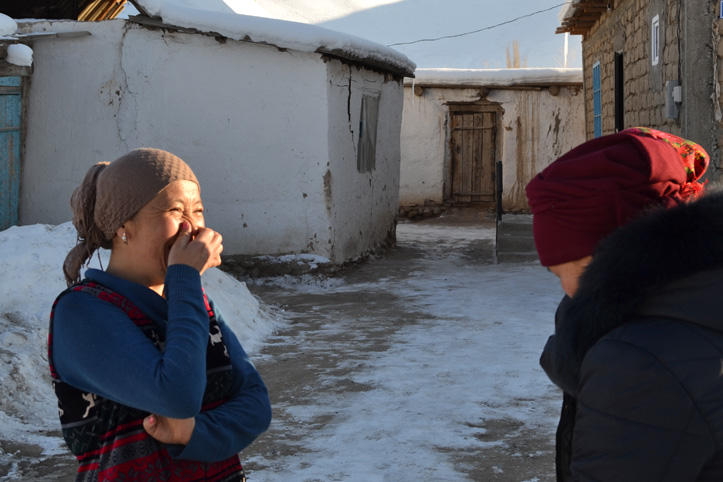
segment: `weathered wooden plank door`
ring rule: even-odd
[[[492,111],[488,112],[483,111],[458,108],[453,108],[450,112],[451,133],[450,140],[451,160],[450,158],[451,203],[468,203],[491,202],[495,201],[495,174],[497,123],[497,113]]]
[[[19,186],[21,139],[21,77],[0,77],[0,230],[6,229],[11,226],[17,224],[18,220]]]

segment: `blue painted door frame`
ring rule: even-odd
[[[21,135],[21,77],[0,77],[0,231],[18,223],[18,215],[20,172]]]

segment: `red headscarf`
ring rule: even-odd
[[[698,181],[708,166],[709,156],[699,145],[672,135],[651,129],[638,127],[625,130],[619,133],[594,139],[575,148],[548,166],[527,185],[527,195],[532,214],[535,243],[542,266],[553,266],[592,255],[597,244],[615,229],[628,222],[647,207],[654,205],[673,207],[695,197],[704,187]]]

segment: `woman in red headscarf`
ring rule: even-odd
[[[532,212],[535,241],[541,263],[559,278],[566,295],[557,310],[555,334],[550,337],[540,361],[551,380],[565,392],[557,438],[557,480],[636,481],[723,480],[723,255],[723,195],[713,194],[701,198],[702,185],[698,181],[708,165],[708,156],[699,145],[652,129],[636,128],[586,142],[550,165],[528,184],[527,193]]]

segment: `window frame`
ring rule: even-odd
[[[660,19],[658,14],[651,20],[651,64],[654,66],[658,65],[660,60]]]
[[[602,136],[602,113],[601,90],[601,65],[600,61],[596,61],[593,65],[593,107],[594,137],[596,138]]]
[[[374,95],[362,94],[359,124],[359,135],[357,149],[357,171],[360,173],[370,172],[376,169],[376,141],[379,119],[380,95]]]

